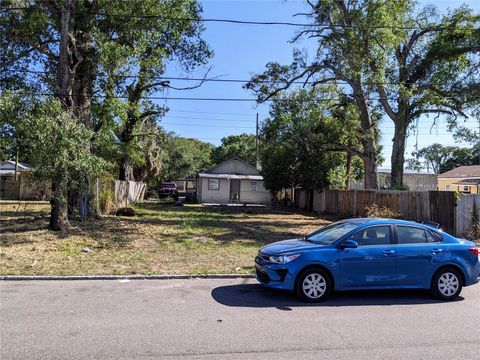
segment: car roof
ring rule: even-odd
[[[353,218],[349,219],[342,220],[345,222],[349,222],[354,223],[359,225],[357,226],[368,225],[401,225],[418,226],[430,229],[435,229],[435,228],[426,224],[422,224],[414,221],[410,221],[397,219],[383,218]]]

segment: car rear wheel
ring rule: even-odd
[[[304,272],[298,277],[296,287],[296,292],[298,297],[303,300],[309,302],[319,302],[327,299],[330,294],[331,290],[331,282],[330,278],[327,273],[323,270],[318,268],[313,268],[315,269],[310,269]]]
[[[459,296],[462,289],[462,278],[460,274],[457,270],[451,268],[447,268],[441,270],[437,272],[433,278],[432,283],[431,291],[433,296],[439,299],[444,300],[452,300]]]

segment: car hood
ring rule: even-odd
[[[299,251],[312,248],[319,248],[326,247],[325,245],[321,245],[306,241],[301,238],[296,238],[298,239],[293,239],[276,242],[272,243],[261,248],[260,252],[265,255],[275,255],[283,253],[288,253],[296,251]]]

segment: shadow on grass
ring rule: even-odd
[[[280,210],[263,208],[208,207],[196,206],[172,206],[148,202],[134,206],[139,216],[133,217],[121,217],[107,216],[97,219],[93,219],[81,222],[75,219],[71,219],[72,230],[57,232],[47,232],[54,239],[63,239],[73,236],[93,240],[97,243],[96,248],[126,248],[139,237],[152,236],[161,241],[186,242],[196,241],[205,242],[212,241],[219,244],[227,244],[241,241],[250,246],[259,246],[279,240],[297,237],[328,223],[332,218],[327,219],[314,216],[305,217],[304,215]],[[0,230],[2,245],[11,245],[36,241],[24,235],[30,232],[47,229],[49,218],[41,212],[32,211],[19,217],[4,219],[0,218],[1,226]]]
[[[324,302],[311,304],[303,302],[297,299],[294,294],[289,292],[267,288],[259,284],[239,284],[241,285],[221,286],[212,290],[211,295],[215,301],[225,306],[236,307],[275,308],[288,311],[295,307],[338,307],[361,306],[380,306],[403,305],[434,304],[440,304],[444,302],[432,298],[427,291],[417,290],[387,290],[334,292],[329,299]],[[456,301],[463,301],[464,297],[459,297]]]

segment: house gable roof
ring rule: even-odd
[[[246,162],[239,158],[234,157],[224,161],[211,168],[200,173],[201,174],[219,174],[240,175],[260,175],[260,171]]]
[[[437,177],[442,178],[479,178],[480,176],[480,165],[473,165],[469,166],[461,166],[441,174]]]
[[[0,163],[0,172],[6,173],[10,173],[10,172],[15,170],[15,161],[10,160],[6,160],[6,161]],[[18,170],[21,171],[28,171],[32,169],[27,165],[27,164],[18,162]]]

